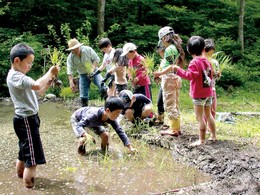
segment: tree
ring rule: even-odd
[[[243,31],[244,21],[244,14],[245,4],[245,0],[240,0],[239,18],[238,36],[239,42],[240,40],[241,48],[241,52],[244,53],[244,31],[243,33],[244,29]]]
[[[98,35],[102,34],[103,31],[104,33],[104,29],[105,13],[105,8],[106,0],[98,0],[98,9],[97,18],[98,22],[97,25],[97,31]]]

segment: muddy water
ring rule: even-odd
[[[109,154],[105,154],[100,151],[100,140],[96,136],[97,144],[88,143],[87,148],[87,156],[80,156],[76,153],[77,141],[74,137],[69,121],[72,111],[57,103],[44,103],[40,104],[40,109],[41,127],[40,131],[47,162],[47,164],[38,166],[34,189],[30,190],[24,188],[21,179],[17,178],[15,174],[15,164],[18,149],[17,142],[17,138],[12,127],[13,107],[11,102],[0,102],[0,133],[1,137],[0,142],[0,194],[96,194],[116,194],[153,194],[190,186],[207,181],[211,178],[190,167],[175,162],[170,152],[172,151],[148,145],[140,140],[130,139],[133,144],[140,152],[136,155],[131,155],[123,145],[116,134],[111,130]]]

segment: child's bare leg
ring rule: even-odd
[[[197,146],[205,143],[206,130],[206,126],[204,118],[203,119],[204,113],[204,109],[203,109],[204,107],[200,105],[194,105],[194,109],[196,116],[196,118],[199,124],[199,130],[200,128],[199,135],[199,140],[195,142],[192,144],[190,145],[193,146]]]
[[[19,178],[23,178],[24,168],[25,168],[24,165],[24,161],[19,161],[21,160],[17,159],[16,166],[17,175]]]
[[[132,109],[128,109],[125,111],[125,115],[124,115],[126,119],[132,122],[134,121],[133,109],[132,111]]]
[[[204,110],[205,111],[205,115],[208,123],[209,129],[210,127],[210,132],[211,134],[209,140],[215,141],[217,140],[216,136],[216,132],[215,121],[211,113],[211,108],[210,106],[206,106]]]
[[[32,166],[30,167],[25,167],[24,171],[23,180],[24,184],[26,188],[32,188],[34,185],[34,179],[36,175],[36,166]]]
[[[101,140],[101,149],[104,151],[108,150],[109,140],[109,133],[107,132],[103,132],[100,134]]]
[[[143,112],[142,113],[141,118],[143,119],[149,116],[152,112],[152,108],[151,104],[147,104],[144,108]]]

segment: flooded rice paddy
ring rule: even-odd
[[[96,135],[97,144],[87,144],[87,156],[79,156],[76,151],[77,145],[77,140],[74,135],[70,125],[70,117],[73,111],[67,108],[61,103],[56,103],[46,102],[40,104],[40,110],[41,126],[40,131],[47,163],[48,164],[37,166],[37,175],[35,181],[35,187],[32,189],[24,189],[22,180],[16,177],[15,166],[18,150],[17,139],[12,126],[12,119],[14,111],[13,106],[11,102],[0,102],[0,132],[1,136],[0,143],[0,195],[9,194],[66,194],[90,194],[97,195],[101,194],[114,195],[129,194],[127,195],[154,194],[158,194],[175,189],[183,188],[205,182],[210,180],[209,176],[204,175],[192,167],[187,166],[176,162],[172,156],[171,151],[158,147],[149,145],[143,141],[130,138],[133,145],[140,151],[137,155],[129,154],[127,150],[114,132],[114,130],[110,130],[110,147],[107,154],[100,152],[100,140]]]

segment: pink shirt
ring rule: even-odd
[[[180,68],[178,70],[176,74],[185,79],[190,80],[190,96],[193,98],[205,98],[209,97],[213,95],[212,88],[212,84],[209,86],[205,85],[206,74],[212,81],[212,66],[210,62],[204,57],[200,57],[198,56],[191,60],[189,64],[188,70],[186,71]]]
[[[136,71],[136,77],[140,80],[135,84],[142,86],[149,85],[151,84],[150,79],[149,77],[146,69],[142,63],[142,62],[144,59],[144,57],[138,54],[134,59],[130,59],[128,62],[129,67],[134,68]]]

